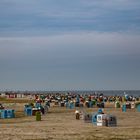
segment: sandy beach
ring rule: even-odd
[[[51,106],[48,113],[46,115],[42,115],[42,120],[40,121],[36,121],[35,116],[25,116],[23,111],[25,103],[18,103],[18,100],[17,102],[13,104],[12,108],[16,110],[15,114],[17,118],[9,119],[0,119],[0,139],[5,140],[58,140],[63,140],[61,139],[68,140],[70,139],[75,140],[94,140],[92,139],[99,140],[139,140],[140,138],[140,113],[135,109],[128,109],[127,112],[122,112],[120,108],[115,109],[113,103],[107,103],[105,108],[104,109],[104,113],[111,114],[115,115],[117,118],[117,127],[98,127],[94,125],[91,123],[86,123],[82,120],[76,120],[75,117],[75,109],[67,109],[64,107],[55,106]],[[84,108],[87,112],[92,113],[97,112],[98,108],[94,107],[95,108]]]

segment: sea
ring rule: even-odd
[[[98,91],[94,91],[94,93],[103,93],[103,95],[110,96],[124,96],[122,95],[126,94],[130,96],[140,97],[140,90],[100,90]],[[90,93],[90,92],[89,91],[89,93]]]
[[[17,91],[19,92],[15,91],[15,93],[23,94],[21,93],[28,94],[46,94],[50,93],[48,94],[59,93],[67,93],[82,94],[95,94],[93,93],[98,94],[102,94],[106,96],[124,96],[124,94],[126,94],[130,96],[139,97],[140,97],[140,90],[67,90],[63,91]],[[0,91],[0,93],[4,92],[6,91]],[[8,91],[11,92],[13,91]]]
[[[124,96],[124,94],[126,94],[130,96],[140,97],[140,90],[74,90],[72,91],[52,91],[51,93],[74,93],[77,94],[75,93],[80,94],[93,94],[93,93],[97,94],[101,94],[101,93],[106,96]],[[46,93],[50,93],[51,92],[50,91],[46,91]]]

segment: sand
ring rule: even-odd
[[[16,109],[16,118],[10,119],[0,119],[0,140],[71,140],[69,139],[76,140],[129,140],[140,140],[140,112],[137,112],[136,109],[130,109],[126,111],[128,112],[122,112],[121,109],[115,109],[113,104],[108,104],[104,110],[105,113],[114,114],[117,118],[117,127],[98,127],[94,125],[91,123],[86,123],[82,120],[76,120],[75,117],[75,109],[67,109],[64,107],[52,106],[49,110],[48,114],[43,116],[42,117],[42,121],[36,121],[35,116],[24,116],[23,110],[24,108],[24,104],[26,103],[17,103],[13,104],[12,108]],[[89,109],[85,108],[87,112],[95,112],[99,109],[97,108],[93,108]]]

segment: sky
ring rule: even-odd
[[[140,0],[0,0],[0,90],[81,90],[140,90]]]

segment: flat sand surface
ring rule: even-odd
[[[26,103],[16,103],[11,107],[16,109],[16,118],[10,119],[0,119],[0,140],[58,140],[93,140],[140,140],[140,112],[137,112],[136,109],[130,109],[126,111],[128,112],[122,112],[121,109],[115,109],[113,104],[108,104],[104,110],[105,113],[112,114],[116,116],[117,118],[117,127],[102,127],[96,126],[91,123],[86,123],[82,120],[76,120],[75,117],[75,109],[67,109],[63,107],[54,106],[50,108],[48,114],[42,116],[42,121],[36,121],[35,116],[24,116],[23,109],[24,111],[24,104]],[[85,108],[86,111],[91,113],[95,112],[99,109],[97,108],[90,108],[92,109]]]

